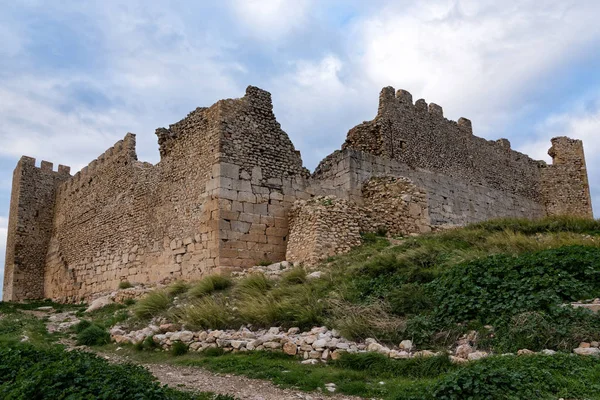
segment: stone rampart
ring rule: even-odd
[[[179,122],[156,130],[161,158],[156,165],[137,161],[134,134],[129,134],[71,178],[68,167],[59,166],[57,173],[47,161],[37,168],[33,159],[23,156],[14,172],[8,233],[4,288],[4,300],[20,300],[47,297],[62,301],[77,301],[104,291],[113,290],[123,281],[134,283],[154,283],[180,279],[195,280],[207,274],[244,269],[263,261],[276,262],[287,258],[313,260],[344,251],[360,242],[360,232],[382,229],[391,235],[424,232],[441,225],[460,225],[497,217],[538,217],[561,214],[591,217],[592,213],[582,143],[565,138],[553,139],[552,166],[511,150],[508,140],[490,141],[473,136],[470,122],[462,117],[457,123],[444,118],[442,108],[419,99],[414,105],[409,92],[383,88],[376,118],[351,129],[342,148],[324,159],[312,175],[303,166],[301,156],[275,118],[270,93],[250,85],[243,98],[221,100],[209,107],[197,108]],[[323,198],[331,199],[333,207],[322,203]]]

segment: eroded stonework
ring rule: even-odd
[[[251,86],[243,98],[222,100],[207,108],[197,108],[180,122],[157,130],[161,161],[154,165],[136,160],[135,135],[130,134],[72,177],[68,167],[59,166],[57,173],[45,160],[38,169],[33,158],[22,157],[14,171],[8,234],[3,299],[15,301],[46,297],[61,301],[79,301],[100,292],[114,290],[120,282],[150,283],[197,279],[208,274],[244,269],[263,261],[275,262],[287,259],[312,262],[350,249],[361,241],[361,233],[378,230],[396,234],[422,233],[446,225],[461,225],[497,217],[538,217],[561,214],[593,217],[582,142],[566,138],[552,139],[552,166],[511,150],[508,140],[489,141],[473,136],[470,120],[462,118],[457,122],[444,119],[442,108],[419,99],[414,105],[408,92],[387,87],[381,91],[379,110],[375,119],[351,129],[342,148],[324,159],[312,175],[304,167],[299,153],[274,117],[270,93]]]

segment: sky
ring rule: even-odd
[[[180,0],[74,1],[0,0],[0,235],[0,266],[4,257],[12,172],[21,154],[66,165],[76,172],[129,132],[137,133],[137,159],[154,163],[160,159],[154,130],[178,121],[198,106],[209,106],[220,99],[242,97],[248,84],[271,91],[276,117],[301,153],[306,167],[313,170],[321,159],[341,146],[350,127],[375,117],[379,92],[384,85],[407,90],[414,96],[443,106],[445,117],[455,120],[463,116],[472,120],[475,135],[489,139],[508,138],[514,149],[550,162],[547,152],[552,137],[564,135],[583,140],[596,216],[600,213],[600,118],[600,1],[588,0],[531,0],[440,0],[418,1],[388,0]]]

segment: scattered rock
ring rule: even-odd
[[[411,340],[404,340],[399,344],[399,348],[402,350],[404,350],[409,351],[413,349],[413,344]]]
[[[476,351],[474,352],[473,352],[468,355],[468,360],[470,361],[474,361],[479,360],[488,356],[489,354],[486,352],[480,351]]]
[[[467,359],[469,354],[473,353],[474,349],[468,344],[462,344],[457,347],[455,351],[455,356],[463,359]]]
[[[517,355],[519,356],[524,355],[530,355],[535,354],[535,352],[528,349],[521,349],[517,351]]]
[[[88,313],[102,308],[115,302],[109,297],[111,296],[104,296],[98,298],[94,300],[86,310],[85,312]]]
[[[600,349],[592,347],[582,348],[580,347],[573,350],[574,353],[580,355],[584,355],[599,356],[600,354]]]

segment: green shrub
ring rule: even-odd
[[[502,318],[528,311],[546,311],[565,302],[591,297],[598,293],[600,286],[600,248],[577,246],[570,246],[561,248],[525,254],[519,256],[495,255],[469,262],[455,267],[431,284],[437,306],[436,313],[443,320],[450,322],[461,322],[479,319],[482,323],[492,323]]]
[[[110,335],[108,331],[104,328],[94,324],[92,324],[77,334],[77,344],[90,346],[97,345],[102,345],[110,343]]]
[[[188,351],[188,347],[185,343],[177,341],[172,344],[171,350],[171,354],[174,356],[180,356],[186,354]]]
[[[202,394],[195,394],[177,391],[161,385],[156,380],[144,367],[131,364],[114,364],[87,352],[72,351],[67,352],[59,348],[41,350],[28,345],[17,344],[10,347],[0,347],[0,397],[4,399],[34,399],[43,400],[66,399],[134,399],[157,400],[203,400],[218,399],[214,395],[206,393]],[[222,400],[233,399],[230,397],[221,397]]]
[[[144,319],[151,318],[167,310],[171,303],[171,300],[165,291],[158,290],[149,293],[138,301],[133,308],[135,315],[139,318]]]
[[[547,312],[539,311],[532,311],[524,312],[498,322],[495,328],[495,339],[488,344],[493,347],[499,352],[513,352],[525,348],[536,351],[544,349],[549,349],[569,351],[582,342],[600,341],[600,315],[592,313],[587,310],[568,307],[556,307]]]
[[[133,285],[128,281],[121,281],[119,284],[119,289],[127,289],[132,287]]]
[[[596,377],[600,375],[600,363],[591,357],[576,357],[558,354],[553,356],[505,357],[492,357],[474,363],[470,363],[465,367],[460,368],[444,377],[433,386],[433,398],[440,399],[524,399],[569,398],[596,398],[600,392],[600,385]]]
[[[273,282],[267,278],[264,274],[260,273],[253,273],[243,278],[236,283],[235,290],[236,294],[240,296],[266,294],[273,286]]]
[[[332,315],[328,324],[338,330],[344,337],[352,340],[363,341],[368,338],[376,338],[385,342],[396,343],[401,340],[405,339],[404,334],[406,330],[406,321],[388,313],[384,304],[380,302],[376,302],[366,305],[357,305],[342,301],[329,300],[332,308]]]
[[[219,291],[229,288],[232,284],[232,282],[230,278],[220,275],[209,275],[197,283],[192,286],[188,291],[188,295],[192,297],[200,297],[208,295],[213,293]]]
[[[402,316],[411,314],[415,314],[428,311],[433,307],[433,302],[430,295],[422,285],[411,283],[402,285],[400,288],[391,291],[387,297],[390,307],[392,313]]]
[[[272,264],[273,263],[269,260],[263,259],[264,260],[260,260],[257,264],[259,266],[268,266]]]
[[[93,324],[88,320],[81,320],[75,325],[74,325],[72,329],[73,329],[75,333],[80,333],[84,330],[91,326]]]
[[[136,304],[136,300],[132,298],[128,298],[124,300],[123,303],[126,306],[131,306],[135,304]]]

